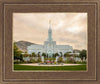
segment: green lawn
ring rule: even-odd
[[[72,66],[34,66],[22,65],[14,64],[14,68],[15,72],[17,70],[32,70],[30,71],[37,70],[58,70],[56,71],[60,70],[71,71],[85,71],[86,69],[86,65],[82,65]]]

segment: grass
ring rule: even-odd
[[[59,70],[66,71],[85,71],[86,69],[86,65],[82,65],[70,66],[32,66],[24,65],[14,64],[14,70],[19,70],[17,71],[21,70],[25,70],[23,71],[28,70],[32,70],[30,71],[39,70],[43,70],[41,71],[46,70],[51,70],[55,71],[53,70],[61,71]]]

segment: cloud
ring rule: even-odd
[[[43,42],[47,40],[48,36],[49,20],[52,20],[51,25],[52,31],[52,35],[53,39],[58,45],[62,44],[62,45],[66,44],[64,45],[71,45],[74,47],[72,48],[79,49],[87,49],[87,13],[14,13],[13,16],[13,39],[16,41],[23,40],[28,41],[39,44],[43,44]]]

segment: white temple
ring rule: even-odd
[[[67,52],[69,52],[73,53],[73,49],[72,46],[68,45],[56,45],[56,41],[53,41],[52,36],[51,22],[49,28],[48,33],[48,40],[46,41],[44,41],[44,45],[31,45],[27,47],[27,50],[28,54],[32,54],[34,51],[37,55],[39,52],[41,56],[43,52],[44,53],[45,53],[49,56],[47,57],[52,57],[54,53],[58,53],[60,55],[61,52],[63,55]]]

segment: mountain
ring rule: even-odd
[[[74,49],[73,52],[75,53],[79,53],[81,51],[77,49]]]
[[[27,46],[34,45],[39,45],[31,42],[25,41],[18,41],[16,42],[15,43],[19,49],[20,50],[24,52],[27,51]],[[74,49],[73,52],[75,53],[79,53],[81,51],[77,49]]]
[[[19,41],[15,42],[15,43],[19,49],[20,50],[25,52],[26,50],[27,52],[27,46],[33,45],[37,45],[37,44],[26,41]]]

